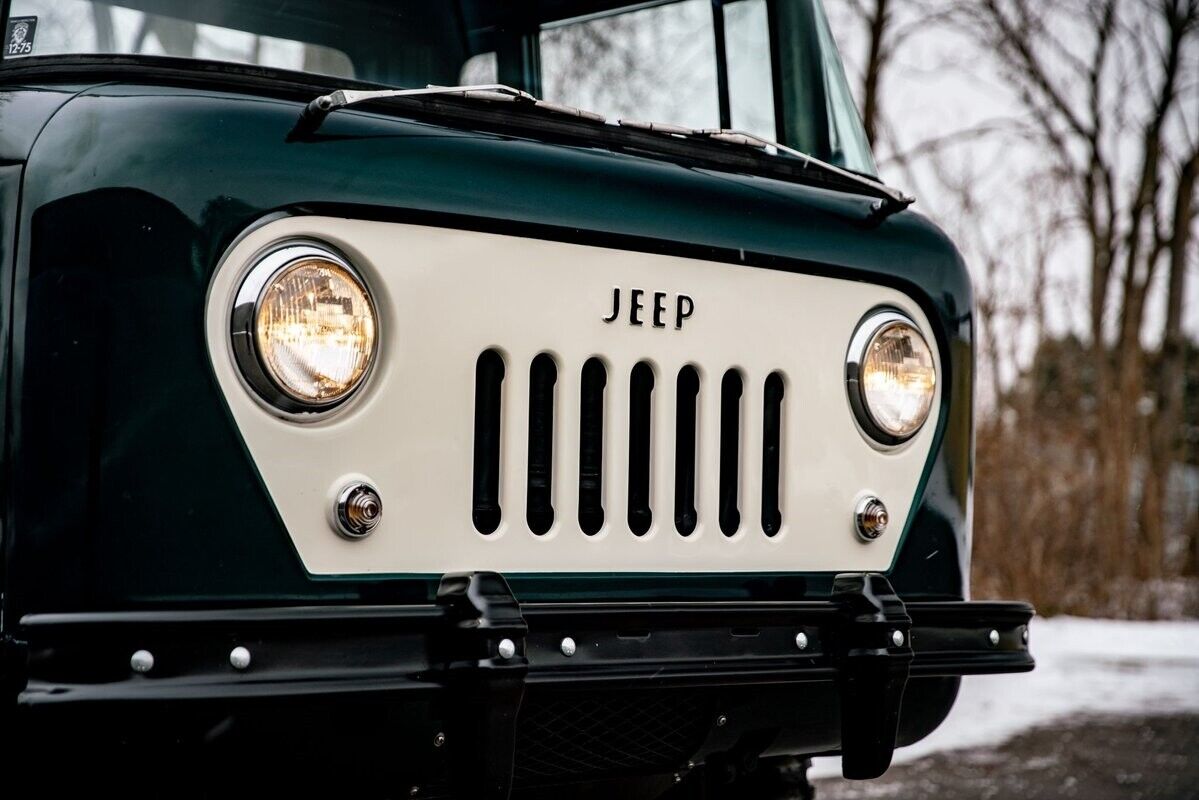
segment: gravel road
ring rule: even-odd
[[[969,798],[984,800],[1046,800],[1064,798],[1083,800],[1199,800],[1199,715],[1184,714],[1167,716],[1118,717],[1101,716],[1080,717],[1025,732],[999,746],[939,752],[915,762],[894,766],[881,780],[860,783],[834,779],[816,780],[817,800],[931,800]]]

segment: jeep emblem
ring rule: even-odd
[[[646,303],[646,291],[637,287],[629,290],[629,305],[628,320],[630,325],[641,326],[646,322],[643,313],[650,319],[653,328],[666,328],[665,316],[669,308],[673,311],[674,329],[681,330],[685,321],[691,317],[694,312],[694,300],[689,296],[681,293],[676,295],[672,303],[667,303],[668,293],[659,291],[652,292],[652,302]],[[602,318],[605,323],[613,323],[621,314],[621,287],[615,286],[612,291],[611,314]]]

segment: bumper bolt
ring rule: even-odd
[[[998,645],[1000,641],[1000,635],[998,631],[992,628],[988,635],[988,640],[991,646],[993,647]]]
[[[241,645],[232,649],[229,655],[229,662],[236,670],[245,670],[250,665],[251,659],[251,654],[249,650]]]
[[[1024,644],[1028,644],[1030,636],[1028,627],[1024,626],[1022,630],[1022,640]]]
[[[380,523],[382,511],[382,502],[378,492],[374,487],[360,481],[349,483],[340,491],[337,498],[334,511],[338,533],[349,540],[357,540],[368,536]]]
[[[498,655],[505,660],[510,659],[516,654],[516,647],[514,643],[511,639],[505,638],[498,643]]]
[[[445,745],[446,741],[446,735],[442,732],[438,732],[435,736],[433,740],[434,746],[439,748]]]
[[[857,504],[854,514],[855,528],[859,538],[865,542],[871,542],[877,539],[885,533],[889,524],[889,513],[883,501],[877,497],[870,495],[862,498]]]
[[[569,657],[574,656],[577,650],[576,642],[569,636],[562,639],[560,645],[560,651],[564,656]]]
[[[797,648],[802,651],[806,649],[809,643],[807,635],[803,632],[796,633],[795,641]]]
[[[728,718],[723,714],[717,717],[716,724],[719,727],[724,727],[728,722]]]
[[[895,647],[899,647],[903,646],[905,639],[904,633],[898,629],[891,632],[891,641]]]
[[[154,667],[154,657],[150,651],[142,649],[135,652],[131,655],[130,662],[130,666],[132,670],[138,673],[147,673]]]

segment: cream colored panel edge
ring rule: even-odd
[[[676,257],[434,227],[322,217],[299,217],[271,222],[245,236],[226,256],[210,288],[205,330],[215,372],[244,440],[308,571],[313,574],[442,573],[450,571],[565,572],[877,571],[889,568],[938,425],[940,386],[932,417],[912,440],[893,452],[870,446],[855,425],[844,388],[844,357],[854,327],[871,308],[884,303],[906,311],[936,348],[927,320],[915,303],[899,292],[870,284]],[[382,340],[378,363],[366,386],[348,407],[317,423],[282,420],[254,400],[240,379],[229,346],[229,313],[239,282],[259,252],[294,237],[328,242],[350,258],[370,286],[379,308]],[[488,537],[475,531],[471,518],[474,376],[476,357],[489,346],[501,350],[506,362],[501,460],[502,525]],[[539,352],[553,353],[558,366],[554,462],[554,527],[544,536],[532,535],[525,522],[528,365]],[[578,384],[582,364],[594,354],[607,362],[604,474],[605,526],[596,536],[584,535],[577,524]],[[652,470],[653,528],[643,537],[632,536],[625,521],[628,372],[639,359],[655,367]],[[696,487],[699,525],[690,537],[679,537],[673,525],[673,435],[675,375],[688,362],[700,369]],[[717,525],[716,472],[720,378],[733,365],[744,372],[740,531],[726,538]],[[786,375],[782,437],[782,531],[772,538],[760,531],[760,481],[763,381],[775,369]],[[368,539],[348,542],[333,533],[327,520],[331,497],[350,475],[366,476],[381,490],[384,520]],[[613,286],[622,286],[622,308],[627,316],[629,288],[688,294],[696,308],[681,330],[630,326],[626,317],[607,325]],[[870,545],[857,540],[851,523],[855,500],[868,491],[885,499],[893,517],[890,532]]]

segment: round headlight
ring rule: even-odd
[[[345,260],[325,248],[307,244],[287,246],[266,255],[250,270],[237,295],[231,321],[234,354],[246,380],[260,396],[282,411],[297,412],[325,410],[344,402],[363,382],[372,365],[377,348],[377,321],[374,306],[363,282]]]
[[[895,311],[881,311],[864,319],[853,336],[848,354],[846,376],[850,402],[861,426],[871,437],[883,444],[894,445],[911,438],[925,422],[931,410],[936,384],[936,367],[931,349],[912,320]]]

